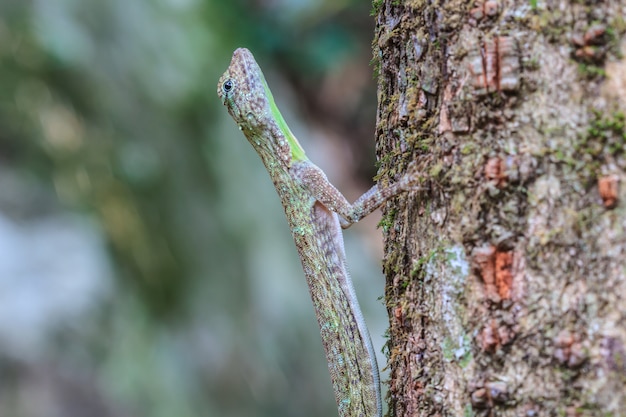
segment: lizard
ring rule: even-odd
[[[386,187],[375,185],[352,204],[330,183],[323,171],[310,161],[278,109],[261,69],[248,49],[240,48],[234,51],[230,65],[218,81],[217,94],[242,132],[261,158],[281,200],[301,262],[314,306],[340,417],[382,417],[382,403],[379,374],[374,348],[346,267],[342,231],[372,212],[390,198],[403,192],[415,189],[415,182],[408,173],[401,180]]]

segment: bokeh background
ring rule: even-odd
[[[0,417],[147,416],[327,416],[337,414],[311,302],[279,200],[262,165],[217,98],[216,85],[235,48],[244,45],[255,53],[286,119],[310,156],[351,201],[370,186],[375,170],[374,152],[375,92],[370,44],[374,26],[369,3],[358,0],[1,0],[0,5]],[[379,264],[380,238],[375,217],[345,233],[349,264],[377,351],[382,349],[387,318],[380,298],[384,287]]]

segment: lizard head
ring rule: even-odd
[[[250,51],[244,48],[239,48],[234,51],[231,63],[218,82],[217,91],[219,97],[249,141],[263,157],[269,153],[279,157],[290,166],[292,161],[306,159],[303,149],[290,130],[275,103],[274,99],[261,70]]]
[[[268,98],[264,90],[265,81],[261,70],[250,51],[244,48],[240,48],[234,51],[231,63],[218,82],[217,91],[219,97],[239,126],[243,129],[249,129],[266,128],[264,116],[269,113],[269,105]]]

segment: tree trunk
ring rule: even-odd
[[[379,155],[387,155],[380,163],[381,182],[405,170],[411,160],[423,171],[424,190],[397,199],[394,210],[389,204],[382,223],[386,236],[386,303],[390,318],[388,349],[391,378],[388,402],[391,416],[589,416],[626,415],[626,248],[624,196],[625,156],[626,62],[623,57],[626,1],[577,1],[505,0],[435,2],[383,0],[373,2],[378,23],[374,50],[379,72],[379,105],[376,131]]]

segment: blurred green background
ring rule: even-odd
[[[373,25],[369,3],[354,0],[230,0],[3,0],[0,4],[0,417],[136,416],[336,416],[334,399],[312,306],[280,202],[260,161],[216,97],[217,81],[237,46],[251,49],[264,70],[279,106],[309,155],[351,201],[371,185],[374,168],[375,85],[370,66]],[[383,283],[379,268],[380,233],[375,230],[376,218],[346,233],[349,266],[378,351],[382,348],[387,316],[381,302]]]

